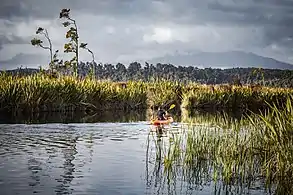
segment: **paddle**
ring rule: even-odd
[[[172,104],[168,110],[170,110],[174,108],[175,106],[175,104]]]
[[[172,104],[167,111],[168,111],[172,110],[175,106],[175,104]],[[167,116],[169,115],[168,113]]]

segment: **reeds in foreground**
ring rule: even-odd
[[[274,104],[268,104],[271,109],[263,113],[248,116],[249,123],[243,128],[235,128],[239,125],[230,126],[233,128],[223,128],[220,126],[191,126],[180,134],[177,134],[174,138],[172,135],[166,143],[165,148],[159,151],[165,151],[161,158],[163,169],[168,173],[164,176],[172,175],[171,179],[181,177],[186,182],[191,185],[198,185],[210,180],[214,182],[222,182],[226,185],[231,186],[241,186],[247,189],[257,186],[264,190],[271,190],[273,194],[285,194],[293,191],[293,113],[292,96],[288,96],[283,107],[278,107]]]

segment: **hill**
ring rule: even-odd
[[[268,69],[276,69],[289,70],[293,70],[293,65],[270,58],[257,55],[253,53],[249,53],[238,51],[232,51],[230,52],[199,52],[187,54],[168,55],[150,60],[149,62],[154,64],[158,63],[162,63],[173,64],[184,66],[189,66],[189,65],[198,67],[203,68],[232,68],[236,67],[245,68],[252,67]]]

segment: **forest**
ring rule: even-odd
[[[176,81],[185,83],[190,81],[202,84],[256,84],[273,87],[287,87],[291,88],[293,85],[292,79],[293,79],[293,70],[269,69],[262,69],[250,67],[248,68],[232,68],[228,69],[210,68],[198,68],[194,66],[184,66],[158,63],[154,65],[147,62],[144,64],[137,62],[133,62],[127,65],[121,63],[113,64],[104,64],[100,63],[98,64],[94,62],[95,78],[103,80],[120,81],[136,80],[145,81],[162,80]],[[92,67],[92,62],[80,62],[77,67],[77,71],[80,78],[83,78],[90,74]],[[6,71],[9,73],[21,75],[27,75],[41,71],[45,71],[49,72],[49,70],[37,69],[19,68],[12,71]],[[61,69],[57,72],[66,75],[70,75],[72,71]]]
[[[184,82],[192,81],[193,82],[197,82],[203,84],[222,84],[226,83],[233,84],[240,81],[241,84],[259,84],[267,86],[290,87],[292,86],[293,71],[289,70],[270,69],[246,68],[219,69],[209,68],[202,69],[192,66],[177,66],[170,64],[164,64],[158,63],[155,65],[147,63],[147,62],[143,65],[137,62],[133,62],[126,67],[123,63],[117,63],[116,65],[110,64],[97,64],[95,70],[96,78],[101,79],[109,79],[115,81],[138,80],[149,81],[153,79],[163,79]],[[80,75],[85,75],[90,69],[90,63],[80,63],[79,68]]]

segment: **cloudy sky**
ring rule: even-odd
[[[46,64],[49,59],[48,51],[30,46],[30,41],[35,35],[36,29],[40,26],[47,29],[52,40],[54,49],[62,50],[63,45],[66,41],[65,36],[66,29],[62,25],[58,14],[62,8],[70,8],[72,18],[76,19],[80,34],[80,41],[88,43],[88,47],[94,51],[97,61],[104,63],[130,62],[137,60],[148,60],[170,54],[204,51],[209,52],[217,52],[238,50],[255,53],[259,55],[270,57],[293,64],[293,0],[1,0],[0,9],[0,69],[7,69],[14,68],[21,65],[31,67],[35,67]],[[90,54],[82,51],[81,60],[91,60]]]

